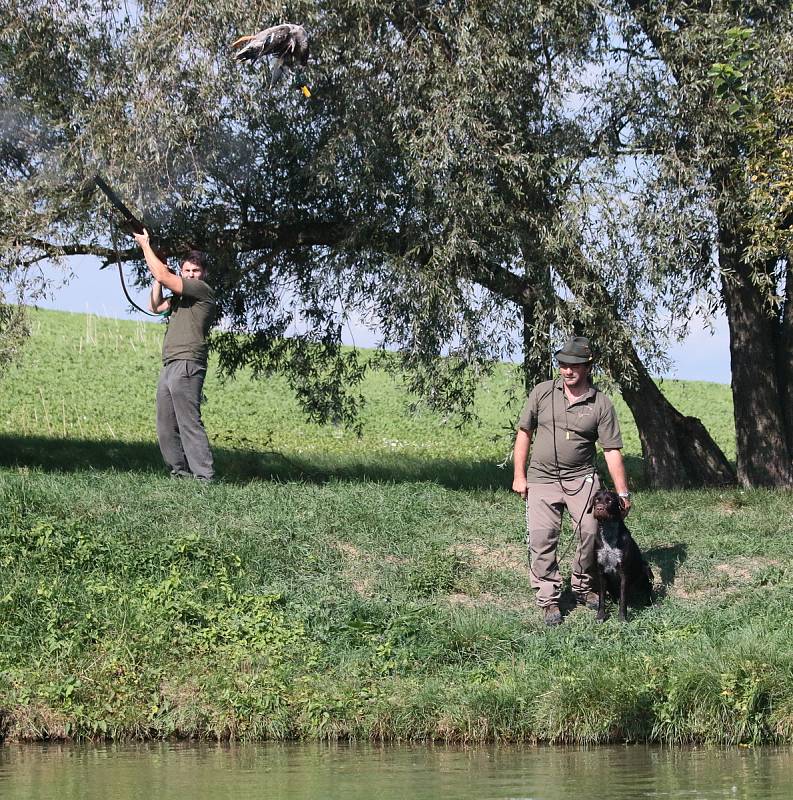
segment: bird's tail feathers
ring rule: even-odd
[[[275,86],[280,82],[284,74],[283,58],[279,58],[277,59],[271,59],[270,64],[271,75],[270,80],[270,85]]]

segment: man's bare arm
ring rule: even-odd
[[[162,285],[155,279],[152,284],[149,304],[151,312],[158,313],[162,313],[170,309],[170,298],[164,298],[162,291]]]
[[[604,449],[604,455],[608,470],[612,480],[615,490],[619,494],[628,494],[628,488],[627,477],[621,450],[617,449]],[[631,501],[629,497],[620,497],[626,517],[631,507]]]
[[[528,487],[526,475],[526,470],[529,452],[531,445],[532,433],[519,427],[516,436],[513,453],[513,461],[514,469],[512,490],[524,498],[526,497]]]
[[[133,233],[134,238],[141,247],[149,270],[155,280],[162,286],[179,295],[183,294],[183,283],[182,278],[170,271],[167,266],[157,255],[154,251],[151,246],[148,232],[145,228],[142,234]]]

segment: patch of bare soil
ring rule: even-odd
[[[739,512],[744,507],[740,502],[731,498],[719,502],[717,508],[724,516],[731,516]]]
[[[718,593],[723,594],[725,590],[710,586],[704,587],[695,583],[693,586],[686,584],[685,577],[680,580],[676,580],[667,590],[667,596],[684,600],[697,601],[701,601],[713,596]]]
[[[483,569],[508,570],[524,574],[527,570],[527,558],[525,546],[518,544],[510,544],[500,548],[492,548],[477,539],[467,543],[455,545],[454,550],[458,555],[464,557],[475,567]]]
[[[373,579],[369,576],[362,578],[353,578],[351,582],[355,592],[362,597],[369,598],[373,597],[373,593],[372,589]]]
[[[363,597],[373,597],[372,587],[374,582],[371,566],[375,559],[372,554],[364,552],[354,545],[348,542],[336,541],[333,546],[341,553],[346,562],[343,571],[343,575],[350,583],[356,593]],[[390,564],[403,564],[407,560],[396,556],[378,556],[378,561]]]
[[[345,557],[345,567],[343,571],[343,575],[350,583],[356,593],[363,597],[371,597],[371,592],[372,576],[362,575],[362,573],[365,569],[363,565],[371,559],[358,548],[351,544],[346,542],[336,541],[333,546]]]
[[[714,568],[717,572],[727,576],[736,583],[743,583],[752,579],[755,573],[769,566],[778,566],[780,562],[778,560],[759,557],[747,558],[749,557],[740,557],[728,562],[718,564]]]
[[[713,577],[709,579],[700,575],[688,575],[680,573],[674,583],[668,588],[668,595],[682,599],[695,601],[702,600],[718,595],[731,594],[741,590],[743,586],[752,580],[756,573],[770,566],[778,566],[780,562],[774,559],[759,557],[738,557],[729,561],[715,565],[713,569]]]
[[[333,545],[348,558],[358,559],[362,558],[362,554],[359,549],[350,543],[337,541]]]

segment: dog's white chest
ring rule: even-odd
[[[605,573],[616,573],[622,563],[623,555],[622,550],[609,544],[605,539],[603,539],[597,556],[598,562]]]

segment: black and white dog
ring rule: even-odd
[[[626,622],[627,600],[629,594],[633,596],[642,595],[647,597],[650,605],[655,601],[652,588],[653,573],[642,555],[638,546],[623,521],[622,508],[618,495],[613,492],[602,490],[593,495],[591,509],[598,523],[598,530],[595,542],[595,551],[599,573],[599,600],[596,620],[600,623],[606,619],[605,594],[607,589],[613,601],[619,603],[618,619]]]

